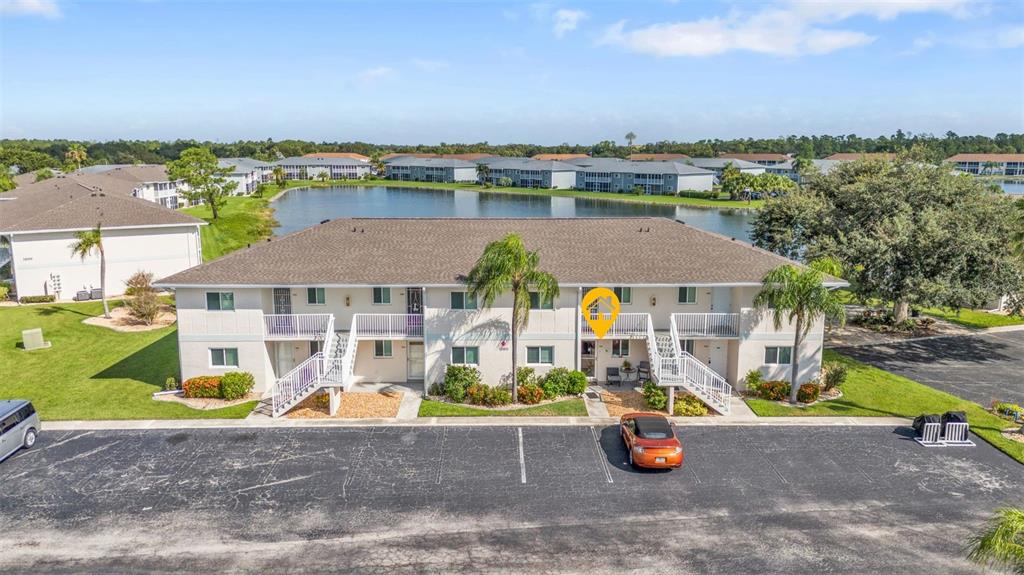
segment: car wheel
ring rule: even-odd
[[[25,449],[29,449],[34,446],[37,438],[37,433],[35,429],[30,428],[26,433],[24,439],[24,443],[23,445]]]

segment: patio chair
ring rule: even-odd
[[[650,381],[651,377],[650,368],[650,363],[647,361],[641,361],[637,363],[638,376],[638,380],[641,384],[647,381]]]
[[[613,384],[622,385],[622,379],[618,367],[608,367],[606,370],[606,378],[609,385]]]

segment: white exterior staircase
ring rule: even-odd
[[[648,314],[646,339],[652,368],[652,377],[660,386],[684,388],[720,414],[728,414],[730,410],[732,390],[731,385],[720,375],[712,370],[692,355],[681,349],[679,335],[674,316],[671,320],[669,334],[655,332],[652,320]]]

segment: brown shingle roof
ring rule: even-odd
[[[570,285],[613,284],[730,284],[759,282],[766,272],[789,260],[731,239],[663,218],[489,219],[337,219],[229,255],[160,280],[162,286],[208,285],[212,286],[361,285],[454,285],[469,272],[487,244],[512,232],[521,235],[528,249],[539,251],[542,268],[554,274],[561,283]]]
[[[687,155],[679,153],[635,153],[629,155],[629,159],[633,161],[669,161],[687,159],[691,157]]]
[[[435,158],[440,156],[438,154],[428,153],[413,153],[388,153],[381,156],[381,160],[387,160],[393,158],[406,156],[420,158]]]
[[[824,159],[832,160],[849,161],[854,161],[864,159],[878,159],[891,160],[895,159],[896,155],[895,153],[869,153],[856,152],[852,153],[835,153]]]
[[[791,158],[785,154],[775,153],[735,153],[726,152],[718,154],[718,157],[736,159],[752,162],[763,161],[775,161],[782,162],[790,160]]]
[[[79,177],[89,175],[101,175],[126,181],[136,184],[146,182],[159,182],[170,181],[165,165],[132,165],[130,166],[121,166],[95,174],[85,174],[78,172],[71,174],[72,177]]]
[[[561,161],[580,158],[588,158],[588,154],[574,153],[566,153],[562,154],[556,153],[542,153],[532,156],[532,159],[544,161]]]
[[[0,196],[0,232],[19,232],[54,229],[88,229],[100,223],[105,227],[127,227],[183,224],[203,224],[203,220],[131,196],[134,185],[130,182],[100,174],[77,174],[73,176],[60,176],[13,190]]]
[[[1024,154],[975,153],[961,153],[947,158],[946,162],[995,162],[1000,163],[1009,162],[1024,162]]]
[[[305,154],[304,157],[333,158],[345,158],[356,159],[364,161],[370,161],[369,157],[361,154],[350,152],[321,152],[315,153]]]

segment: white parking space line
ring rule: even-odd
[[[594,442],[595,455],[602,467],[608,483],[613,483],[613,479],[611,474],[603,451],[600,445],[600,440],[595,428],[591,425],[590,429]]]
[[[518,430],[518,440],[519,458],[521,474],[521,483],[526,484],[526,473],[524,452],[523,437],[522,429],[521,426]]]
[[[438,465],[436,477],[436,484],[440,485],[441,481],[444,457],[444,451],[447,437],[448,433],[448,429],[446,426],[443,431],[443,432],[438,461]]]

